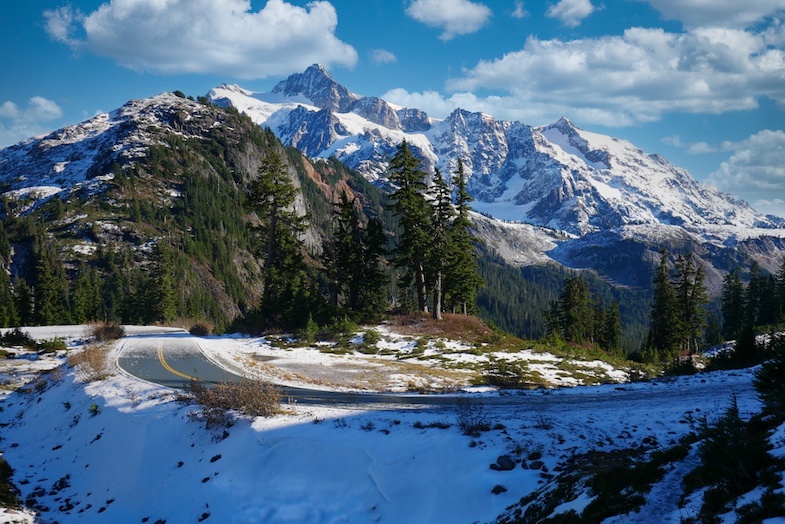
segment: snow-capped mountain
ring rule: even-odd
[[[198,136],[215,124],[215,112],[202,104],[168,92],[147,99],[132,100],[111,113],[100,114],[84,122],[62,128],[46,135],[31,138],[12,146],[0,150],[0,192],[12,191],[18,195],[32,192],[47,196],[89,184],[111,174],[114,163],[125,164],[146,155],[150,145],[156,142],[163,129],[186,136]]]
[[[676,225],[704,235],[708,242],[716,235],[717,226],[727,226],[727,237],[740,230],[785,228],[784,219],[761,215],[746,204],[710,186],[699,184],[687,171],[672,165],[660,155],[646,153],[627,141],[579,129],[565,118],[549,126],[536,127],[498,120],[489,115],[457,109],[444,120],[430,118],[420,110],[396,106],[374,97],[360,97],[334,81],[323,67],[316,65],[277,84],[271,93],[253,93],[236,86],[220,85],[207,96],[220,105],[231,105],[250,116],[257,124],[269,127],[286,143],[315,158],[335,156],[373,181],[384,177],[389,157],[404,138],[421,157],[426,171],[438,167],[445,173],[451,173],[460,157],[470,178],[469,188],[476,200],[474,207],[501,219],[526,222],[579,235],[638,225]]]

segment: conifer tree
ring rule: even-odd
[[[304,323],[310,292],[303,256],[304,249],[301,238],[306,228],[306,218],[298,214],[294,206],[297,190],[289,176],[286,163],[278,152],[271,149],[262,160],[257,177],[251,184],[247,205],[250,211],[256,214],[258,221],[249,225],[258,240],[263,269],[263,297],[260,311],[263,323],[275,325],[289,324],[296,325]]]
[[[621,343],[622,333],[622,328],[619,307],[617,300],[612,300],[610,305],[606,311],[605,316],[605,322],[603,328],[603,341],[601,345],[608,352],[614,354],[618,354],[622,353],[622,347]]]
[[[475,244],[479,241],[471,232],[472,224],[469,214],[469,205],[472,199],[467,190],[463,161],[459,157],[456,170],[453,174],[453,179],[455,187],[455,203],[456,215],[451,228],[451,241],[453,253],[446,271],[445,293],[453,310],[457,308],[465,315],[469,313],[469,307],[475,305],[477,289],[482,283],[479,273]]]
[[[741,279],[740,271],[737,267],[727,275],[723,280],[723,286],[721,294],[722,328],[723,337],[727,340],[733,340],[738,338],[747,323],[747,316],[745,312],[745,287]]]
[[[654,360],[666,361],[673,357],[678,349],[681,339],[682,326],[679,314],[678,299],[670,278],[670,271],[667,263],[669,255],[664,249],[661,253],[660,263],[656,271],[653,283],[653,298],[650,316],[650,329],[647,343],[649,354],[649,359]]]
[[[363,226],[360,213],[355,199],[349,199],[348,195],[344,192],[339,203],[334,205],[333,218],[334,223],[332,241],[326,245],[323,259],[331,284],[331,302],[336,306],[343,306],[349,309],[353,316],[363,321],[369,321],[377,318],[386,308],[386,276],[382,266],[386,240],[381,223],[375,218],[369,219],[367,225]]]
[[[9,327],[17,325],[18,319],[10,277],[5,268],[0,263],[0,327]]]
[[[405,271],[401,280],[401,287],[406,293],[413,285],[417,303],[419,311],[427,311],[426,257],[431,243],[429,236],[431,216],[430,206],[425,196],[427,188],[425,172],[420,168],[420,163],[404,140],[399,146],[389,165],[389,180],[395,187],[389,198],[390,208],[399,220],[402,230],[394,251],[394,264]]]
[[[432,315],[435,320],[442,320],[442,312],[444,292],[444,282],[445,272],[454,264],[453,259],[457,255],[453,243],[454,237],[451,233],[454,212],[451,192],[438,167],[434,173],[432,189],[432,202],[431,229],[430,233],[431,243],[428,253],[428,271],[433,291],[433,302]]]
[[[558,302],[559,306],[558,313],[561,332],[564,339],[569,342],[581,343],[590,341],[593,333],[593,314],[589,289],[587,283],[580,275],[566,280]]]
[[[178,311],[173,254],[166,244],[158,243],[154,249],[152,270],[150,274],[150,307],[154,321],[169,323],[177,317]]]
[[[68,284],[62,263],[51,245],[46,240],[45,233],[40,232],[36,236],[34,243],[35,271],[35,282],[33,295],[34,299],[34,321],[36,325],[51,325],[68,323],[67,312]]]
[[[705,316],[704,305],[709,301],[705,285],[705,276],[702,268],[694,263],[692,254],[677,256],[676,265],[676,277],[675,290],[677,297],[680,321],[681,350],[696,353],[698,349],[698,340],[703,330],[705,323]]]

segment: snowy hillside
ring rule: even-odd
[[[16,196],[34,193],[49,196],[63,190],[69,190],[91,185],[92,181],[113,177],[112,167],[115,162],[127,163],[146,154],[155,134],[164,126],[169,127],[171,131],[187,136],[193,136],[216,122],[203,120],[210,111],[202,104],[168,93],[164,93],[148,99],[133,100],[113,112],[98,115],[84,122],[63,128],[44,136],[34,137],[15,145],[0,150],[0,186],[3,192],[14,191]]]
[[[461,431],[461,408],[424,406],[395,410],[356,406],[287,406],[284,414],[265,419],[239,418],[231,427],[208,430],[194,414],[197,406],[177,401],[177,392],[121,374],[87,383],[77,369],[66,367],[60,372],[41,378],[29,392],[6,394],[2,404],[4,458],[15,468],[14,478],[28,502],[37,508],[35,522],[256,522],[345,523],[491,522],[523,497],[556,484],[566,463],[587,453],[629,449],[654,450],[668,448],[694,428],[685,421],[694,415],[716,419],[729,405],[733,393],[744,418],[761,408],[750,385],[752,371],[716,373],[645,383],[533,391],[522,393],[478,392],[461,395],[480,406],[484,398],[491,402],[478,414],[492,429],[469,437]],[[694,453],[651,489],[644,511],[620,517],[618,522],[675,523],[696,515],[701,501],[693,499],[685,508],[678,503],[679,477],[696,465]],[[271,347],[264,339],[228,337],[198,340],[207,353],[239,363],[245,360],[265,361],[276,367],[288,352]],[[589,495],[577,493],[563,500],[558,512],[583,508],[592,500]],[[342,366],[340,355],[330,356],[311,348],[323,367]],[[33,522],[32,513],[0,512],[0,520]],[[68,339],[72,350],[78,348],[84,333],[76,327]],[[45,338],[55,333],[43,328],[30,331]],[[305,362],[304,355],[294,355],[290,361]]]

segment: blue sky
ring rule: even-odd
[[[748,201],[759,211],[785,215],[785,0],[544,0],[338,0],[322,1],[268,0],[37,0],[33,2],[4,1],[0,27],[0,64],[3,81],[0,90],[0,147],[115,109],[131,98],[142,98],[177,89],[194,96],[202,95],[221,82],[236,83],[256,91],[266,91],[283,78],[316,62],[325,65],[335,79],[358,94],[377,96],[442,117],[458,107],[533,125],[549,124],[564,115],[580,127],[630,140],[649,153],[659,153],[703,181]]]

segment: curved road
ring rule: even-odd
[[[642,387],[627,384],[616,387],[592,388],[568,388],[550,391],[513,391],[491,396],[471,396],[472,402],[479,404],[488,412],[519,411],[559,413],[584,410],[600,416],[606,411],[623,409],[630,412],[651,410],[653,401],[658,407],[673,406],[673,411],[682,413],[694,406],[723,409],[729,405],[731,396],[735,395],[740,401],[754,399],[756,395],[751,383],[749,372],[740,371],[710,376],[708,380],[682,379],[647,384]],[[181,388],[194,379],[213,384],[226,381],[239,380],[240,376],[216,365],[203,354],[197,343],[198,339],[186,333],[133,335],[126,337],[122,343],[118,364],[126,372],[139,378],[173,388]],[[466,399],[467,395],[427,395],[335,392],[283,386],[282,396],[303,405],[337,405],[380,409],[425,408],[436,409],[453,408]]]

